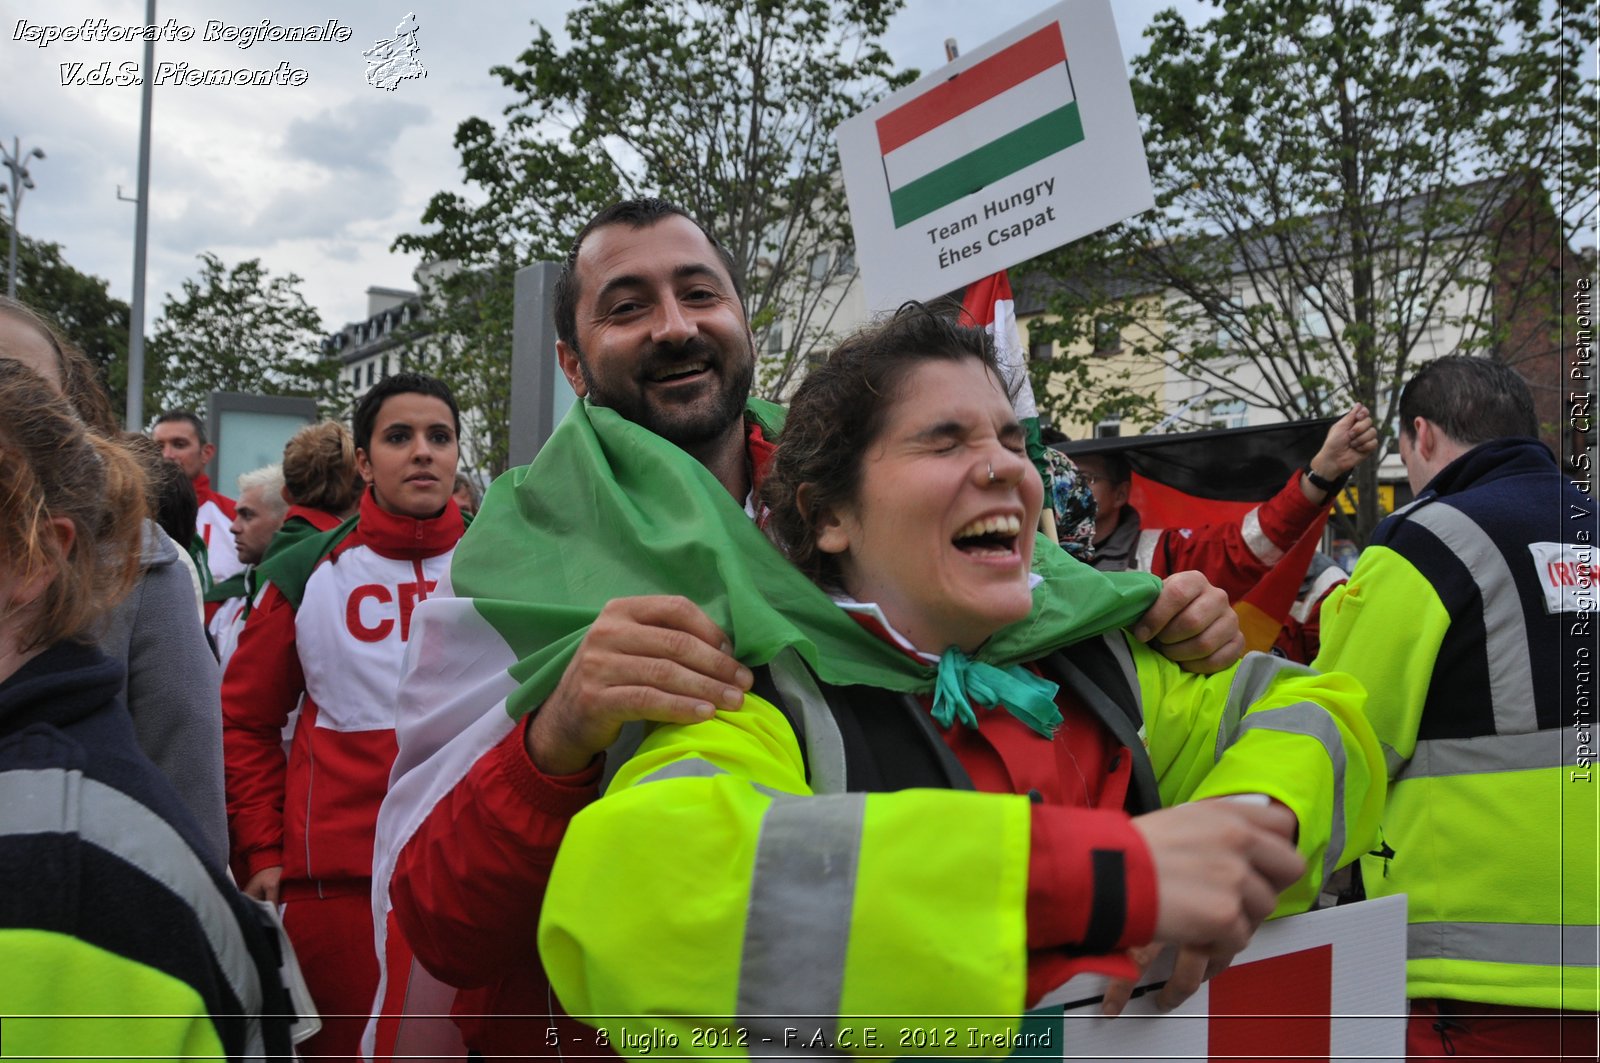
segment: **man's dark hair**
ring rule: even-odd
[[[1453,355],[1440,358],[1424,365],[1406,384],[1400,396],[1400,429],[1410,439],[1415,439],[1415,417],[1427,419],[1457,443],[1472,446],[1495,439],[1518,436],[1538,437],[1538,422],[1531,393],[1524,379],[1513,369],[1490,358]]]
[[[198,415],[191,411],[184,409],[174,409],[162,413],[154,421],[155,425],[178,422],[188,423],[194,429],[197,445],[204,446],[207,442],[207,437],[203,421]]]
[[[816,583],[832,587],[839,582],[838,558],[816,548],[814,520],[820,506],[837,507],[854,501],[859,490],[863,459],[879,435],[906,377],[917,367],[932,361],[978,360],[1005,386],[991,339],[982,329],[960,326],[955,320],[919,303],[907,303],[890,319],[864,328],[845,339],[822,364],[812,369],[794,394],[774,462],[762,486],[762,500],[770,511],[768,527],[794,564]],[[798,496],[802,484],[810,486],[806,505],[802,508]]]
[[[1100,455],[1106,477],[1113,486],[1118,486],[1130,482],[1132,474],[1132,466],[1125,454],[1113,452]]]
[[[441,381],[429,375],[412,372],[401,372],[382,379],[366,392],[359,402],[353,416],[353,437],[357,448],[370,452],[370,441],[377,417],[383,404],[388,398],[400,394],[414,393],[437,398],[444,402],[451,412],[457,437],[460,433],[460,418],[458,406],[449,387]]]
[[[583,242],[595,230],[612,224],[625,224],[636,230],[651,226],[668,217],[679,216],[691,221],[701,232],[715,251],[731,279],[742,309],[745,301],[744,279],[730,252],[703,224],[678,205],[661,198],[648,197],[621,201],[600,211],[583,226],[572,244],[555,285],[555,320],[559,339],[574,351],[581,353],[576,336],[576,312],[580,293],[576,265]]]
[[[187,550],[195,535],[199,502],[191,481],[175,463],[163,460],[161,446],[140,433],[119,434],[118,441],[128,448],[145,472],[148,510],[153,520],[183,549]]]

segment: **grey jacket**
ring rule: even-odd
[[[229,854],[224,790],[219,669],[194,604],[194,593],[189,573],[179,562],[179,547],[153,522],[145,520],[142,559],[144,571],[130,595],[108,614],[98,645],[109,656],[128,665],[123,693],[141,749],[169,780],[196,819],[209,854],[225,867]]]

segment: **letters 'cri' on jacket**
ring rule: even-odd
[[[540,925],[539,949],[561,1002],[574,1015],[733,1016],[758,1051],[762,1036],[781,1037],[782,1015],[896,1016],[901,1015],[1018,1016],[1024,1010],[1031,817],[1028,796],[921,789],[894,792],[813,794],[793,728],[779,710],[751,695],[741,709],[694,726],[657,728],[619,772],[605,797],[575,816],[556,859]],[[1327,873],[1371,847],[1383,798],[1381,754],[1361,711],[1364,692],[1346,676],[1322,676],[1262,653],[1215,677],[1190,676],[1130,638],[1129,675],[1136,674],[1150,759],[1164,804],[1238,792],[1265,792],[1297,813],[1308,876],[1284,894],[1280,911],[1304,909]],[[990,1036],[1014,1029],[1014,1019],[962,1019]],[[677,1033],[687,1051],[693,1020],[652,1019]],[[1004,1053],[1005,1048],[973,1048],[964,1034],[949,1050],[961,1055]],[[626,1055],[620,1028],[608,1030]],[[626,1021],[595,1018],[603,1028]]]
[[[422,521],[387,513],[367,493],[357,519],[299,543],[274,559],[268,585],[244,626],[223,681],[224,746],[229,816],[237,872],[247,875],[281,864],[285,879],[367,878],[371,875],[374,823],[396,752],[393,717],[396,685],[413,608],[436,590],[465,526],[453,501],[439,517]],[[302,710],[286,764],[281,746],[281,730],[297,704]]]
[[[1595,503],[1572,488],[1542,445],[1532,440],[1499,440],[1474,449],[1441,472],[1416,503],[1381,524],[1347,585],[1332,595],[1323,611],[1324,648],[1317,664],[1352,671],[1369,690],[1368,714],[1383,745],[1393,786],[1382,824],[1382,846],[1361,861],[1367,895],[1408,895],[1408,995],[1534,1008],[1600,1010],[1600,947],[1596,926],[1600,910],[1600,781],[1593,768],[1596,585],[1593,546]]]

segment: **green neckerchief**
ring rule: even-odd
[[[973,705],[991,709],[1000,706],[1043,737],[1051,738],[1063,719],[1054,699],[1059,688],[1057,684],[1034,674],[1019,664],[998,667],[970,659],[962,650],[952,646],[941,655],[937,668],[931,716],[946,730],[958,720],[969,728],[978,729],[979,723]]]
[[[698,604],[731,639],[736,657],[756,667],[792,646],[824,682],[923,693],[932,689],[935,672],[865,630],[785,559],[708,469],[676,446],[611,411],[583,402],[576,403],[530,465],[508,471],[492,484],[477,518],[456,549],[450,574],[455,595],[466,597],[506,641],[519,661],[509,671],[520,684],[507,703],[514,718],[538,706],[554,688],[582,637],[605,603],[618,596],[679,594]],[[1132,623],[1157,595],[1160,580],[1143,573],[1101,573],[1074,560],[1052,543],[1038,539],[1033,567],[1042,576],[1030,615],[994,635],[973,657],[998,668],[1038,658],[1053,649]],[[770,441],[782,427],[783,409],[754,399],[747,411]]]

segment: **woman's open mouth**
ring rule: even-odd
[[[974,557],[1009,557],[1015,554],[1021,527],[1021,520],[1016,515],[994,515],[976,519],[958,530],[952,538],[952,544],[960,551]]]

